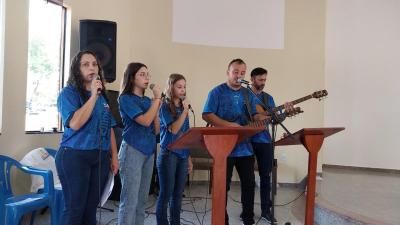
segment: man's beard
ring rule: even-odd
[[[254,85],[255,89],[258,91],[262,91],[264,89],[265,85]]]

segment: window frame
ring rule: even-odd
[[[4,62],[5,42],[5,23],[6,15],[5,17],[6,12],[5,7],[6,9],[6,0],[0,0],[0,51],[0,136],[2,132],[3,118],[3,106],[4,86]]]
[[[68,23],[68,8],[65,6],[51,1],[47,1],[47,4],[52,4],[60,6],[62,10],[61,14],[61,20],[62,28],[60,32],[61,32],[61,39],[59,49],[60,53],[59,64],[59,73],[58,94],[64,86],[66,69],[66,59],[65,61],[67,54],[66,48],[67,44],[65,41],[69,39],[65,36],[70,32],[67,31]],[[61,117],[59,113],[57,113],[57,130],[47,130],[43,131],[39,130],[27,130],[26,127],[26,120],[25,123],[25,134],[50,134],[63,133],[63,129]],[[27,112],[25,110],[25,118]]]

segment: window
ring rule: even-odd
[[[1,134],[2,124],[2,115],[3,91],[3,86],[4,68],[4,29],[5,23],[4,25],[5,17],[5,0],[0,0],[0,132]]]
[[[60,119],[57,110],[57,97],[63,82],[64,66],[64,58],[66,22],[66,8],[60,5],[42,0],[29,0],[29,36],[28,59],[27,84],[26,109],[25,131],[39,132],[52,131],[55,129],[60,130]]]

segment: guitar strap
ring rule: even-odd
[[[269,106],[269,102],[270,96],[268,93],[264,92],[262,92],[262,96],[263,102],[266,106]]]
[[[253,119],[251,115],[250,108],[251,110],[250,104],[248,90],[246,88],[242,87],[241,86],[241,91],[243,95],[245,106],[247,112],[246,114],[246,118],[249,125],[250,120],[252,123],[253,121]]]

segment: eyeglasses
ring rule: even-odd
[[[80,64],[82,68],[83,67],[86,68],[90,67],[91,64],[93,67],[98,67],[98,63],[96,62],[91,62],[93,63],[88,62],[84,62]]]
[[[151,78],[151,77],[150,73],[140,73],[136,75],[138,75],[138,76],[147,78]]]

